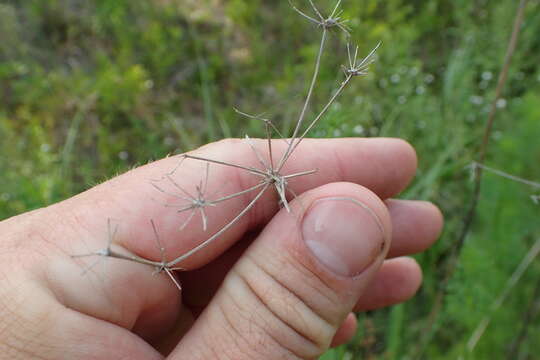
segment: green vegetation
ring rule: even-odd
[[[266,111],[286,132],[298,110],[308,84],[318,43],[310,23],[298,17],[285,1],[137,0],[0,0],[0,183],[0,219],[62,200],[131,167],[223,137],[263,134],[260,122],[238,118],[232,107],[255,113]],[[355,342],[327,353],[323,359],[413,359],[418,350],[419,339],[428,338],[422,359],[455,359],[463,353],[468,339],[532,244],[540,237],[539,206],[530,201],[531,189],[486,172],[478,215],[431,335],[425,332],[426,319],[443,275],[443,264],[458,235],[472,193],[467,166],[475,159],[517,6],[517,1],[457,0],[360,0],[344,2],[345,14],[363,54],[380,41],[384,42],[370,75],[353,83],[315,132],[314,136],[399,136],[416,146],[421,163],[416,181],[403,197],[428,199],[440,205],[448,220],[444,236],[432,250],[417,257],[425,271],[425,283],[417,298],[395,308],[359,315],[361,329]],[[497,117],[487,165],[533,180],[540,180],[540,0],[531,0]],[[539,301],[535,289],[540,280],[540,261],[535,261],[501,308],[493,314],[492,322],[472,354],[464,357],[474,359],[532,359],[540,354],[540,318],[533,311],[525,338],[515,347],[530,301]],[[326,54],[314,103],[322,105],[342,77],[339,66],[346,61],[343,38],[334,33],[330,52]]]

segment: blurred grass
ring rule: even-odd
[[[0,6],[0,152],[0,219],[59,201],[136,165],[222,137],[262,134],[261,123],[238,118],[233,106],[252,113],[267,112],[285,132],[298,112],[310,75],[318,43],[312,25],[297,17],[286,2],[196,0],[49,0],[1,1]],[[425,284],[416,298],[397,307],[360,315],[360,331],[354,342],[327,353],[323,359],[408,359],[413,356],[442,274],[441,266],[458,231],[471,192],[466,167],[475,157],[517,4],[511,1],[463,0],[389,1],[344,1],[345,14],[363,54],[380,41],[384,42],[370,76],[354,82],[316,130],[314,136],[399,136],[416,146],[421,162],[416,180],[402,197],[428,199],[440,205],[448,219],[443,237],[432,250],[417,257],[425,270]],[[422,357],[428,359],[455,359],[463,352],[466,341],[532,243],[540,236],[539,208],[530,201],[531,190],[486,173],[478,217],[463,250],[460,266],[450,285],[441,316]],[[540,180],[540,71],[538,63],[540,51],[540,1],[531,0],[497,119],[487,164],[522,177]],[[497,359],[509,356],[510,344],[515,340],[540,274],[540,263],[536,261],[495,317],[470,359]],[[320,108],[341,78],[339,66],[345,59],[343,39],[335,33],[326,56],[314,103]],[[540,319],[533,319],[516,358],[538,359]],[[317,1],[329,7],[332,1]]]

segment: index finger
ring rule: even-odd
[[[157,225],[162,243],[169,261],[192,250],[225,228],[224,232],[206,247],[181,263],[182,268],[189,269],[200,267],[211,261],[247,232],[259,227],[271,218],[279,208],[279,197],[276,193],[274,184],[258,185],[263,177],[259,172],[266,171],[261,163],[268,165],[270,161],[265,140],[252,140],[252,147],[241,140],[232,139],[207,145],[190,153],[191,156],[240,165],[238,167],[199,160],[191,158],[185,159],[177,170],[171,173],[179,164],[180,156],[168,158],[135,169],[102,184],[58,205],[65,216],[76,218],[101,244],[106,232],[106,218],[118,219],[120,226],[115,241],[127,249],[143,257],[159,260],[161,255],[148,220],[153,219]],[[356,183],[370,189],[383,199],[393,196],[404,188],[414,175],[416,167],[416,155],[411,146],[402,140],[381,138],[375,139],[348,138],[344,139],[306,139],[290,158],[280,172],[282,177],[317,170],[312,174],[289,178],[287,182],[288,195],[300,193],[327,183],[343,181]],[[287,145],[284,141],[274,140],[272,146],[274,154],[283,154]],[[216,203],[212,202],[217,199],[227,199]],[[198,202],[199,206],[189,207]],[[229,198],[233,194],[241,194]]]

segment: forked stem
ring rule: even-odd
[[[240,220],[256,203],[264,194],[271,184],[265,184],[263,188],[250,202],[245,208],[228,223],[222,228],[209,238],[203,242],[187,252],[166,264],[167,267],[173,267],[209,245],[216,239]]]
[[[349,74],[334,94],[321,111],[296,141],[297,142],[291,141],[290,151],[285,154],[283,164],[283,166],[298,146],[307,135],[323,116],[324,116],[331,106],[340,95],[349,83],[353,76],[353,75]],[[278,167],[278,171],[282,170]]]
[[[500,170],[493,168],[477,162],[472,162],[472,170],[476,172],[476,168],[481,168],[485,171],[487,171],[499,176],[522,184],[527,185],[536,189],[540,189],[540,183],[522,178]]]

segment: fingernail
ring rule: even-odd
[[[372,263],[382,251],[384,243],[384,229],[380,220],[372,210],[358,200],[350,198],[323,198],[315,202],[304,217],[302,227],[303,237],[307,246],[319,261],[325,265],[336,274],[348,276],[358,275]]]

